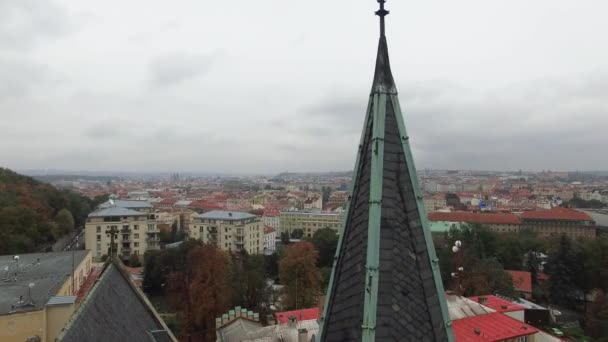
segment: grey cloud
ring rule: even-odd
[[[42,39],[46,37],[53,37],[65,34],[70,31],[70,23],[69,16],[66,10],[51,0],[40,1],[36,0],[2,0],[0,3],[0,45],[5,49],[21,49],[28,48]]]
[[[19,60],[0,56],[0,101],[10,98],[14,99],[26,96],[36,87],[44,86],[47,82],[51,81],[49,71],[47,67],[22,59]]]
[[[216,55],[201,55],[179,54],[173,54],[157,58],[149,64],[150,78],[153,85],[160,86],[169,86],[178,84],[198,77],[207,72],[216,60]]]

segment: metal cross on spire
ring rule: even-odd
[[[377,0],[380,6],[380,9],[374,13],[380,17],[380,34],[381,36],[385,36],[385,16],[389,14],[390,12],[384,8],[384,3],[385,5],[386,0]]]

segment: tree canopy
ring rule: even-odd
[[[285,285],[285,293],[283,303],[285,309],[316,307],[320,293],[321,276],[319,271],[316,266],[318,258],[318,252],[310,242],[303,241],[288,246],[279,263],[279,273],[281,284]]]

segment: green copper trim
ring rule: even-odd
[[[359,148],[357,153],[355,165],[351,183],[350,196],[345,207],[346,214],[343,218],[339,233],[339,239],[334,259],[328,287],[325,300],[325,305],[323,309],[323,313],[319,320],[319,332],[320,342],[324,337],[325,318],[327,315],[327,311],[332,300],[335,277],[336,266],[338,262],[339,255],[342,248],[343,242],[344,231],[346,227],[346,223],[351,215],[350,211],[351,209],[350,205],[353,197],[357,190],[357,180],[360,173],[362,156],[364,152],[362,149],[369,127],[372,121],[372,115],[371,110],[373,102],[371,97],[366,112],[362,133],[360,139]]]
[[[369,209],[368,232],[365,285],[365,295],[362,330],[362,342],[371,342],[375,341],[375,336],[378,292],[380,237],[383,182],[384,143],[385,123],[387,96],[386,94],[373,94],[374,103],[373,130],[371,144],[372,144],[370,188]]]
[[[448,339],[451,342],[455,341],[452,328],[452,323],[449,317],[446,300],[444,296],[445,292],[442,284],[439,266],[439,262],[435,250],[422,197],[419,188],[418,179],[409,143],[409,138],[407,134],[398,98],[396,95],[392,95],[391,98],[396,118],[408,169],[413,189],[417,204],[420,219],[423,230],[426,246],[427,248],[438,298]]]

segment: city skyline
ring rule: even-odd
[[[298,4],[232,1],[230,5],[193,3],[165,4],[105,2],[102,6],[67,0],[55,0],[41,4],[28,1],[0,3],[0,71],[5,81],[0,87],[1,165],[14,169],[115,170],[157,172],[180,170],[216,173],[270,174],[287,170],[310,171],[351,170],[365,110],[365,98],[372,82],[368,71],[373,65],[376,27],[375,2],[314,1]],[[390,9],[399,15],[388,29],[392,59],[418,169],[541,170],[608,170],[608,161],[596,157],[599,147],[608,140],[602,130],[608,123],[604,96],[608,90],[608,52],[599,33],[608,29],[602,17],[608,4],[539,1],[532,4],[518,0],[504,5],[473,1],[455,4],[393,3]]]

